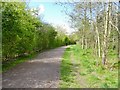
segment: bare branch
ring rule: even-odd
[[[117,26],[115,26],[110,20],[110,24],[114,27],[115,27],[118,33],[120,34],[120,33]]]

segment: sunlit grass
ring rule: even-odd
[[[69,48],[71,47],[67,48],[64,54],[63,59],[61,63],[61,71],[60,69],[61,73],[60,81],[61,79],[60,83],[60,87],[62,88],[66,88],[79,87],[76,83],[75,81],[75,77],[74,72],[72,67],[73,65],[71,61],[71,56],[70,58],[71,54],[71,48]]]
[[[74,77],[73,87],[80,86],[82,87],[80,88],[117,88],[118,86],[118,65],[114,66],[112,66],[113,62],[116,62],[117,61],[117,57],[115,53],[114,55],[115,52],[111,51],[108,53],[108,59],[107,64],[106,66],[102,66],[101,62],[101,58],[96,57],[91,49],[89,49],[85,50],[81,49],[81,47],[77,45],[74,45],[67,49],[65,53],[63,59],[64,57],[63,61],[66,62],[73,63],[69,61],[71,61],[70,54],[73,54],[74,56],[74,61],[75,61],[80,64],[79,65],[77,69],[78,70],[74,71],[71,72],[73,73],[77,71],[78,74],[79,72],[79,76],[81,78],[82,78],[87,81],[84,81],[86,85],[83,85],[87,87],[83,87],[83,86],[77,84],[77,85],[74,84],[78,83],[78,80],[75,79],[75,77],[79,77],[77,76],[74,75],[73,77]],[[72,64],[70,64],[70,68],[62,67],[68,63],[62,63],[61,68],[61,72],[66,71],[64,72],[68,74],[61,73],[61,77],[65,76],[64,75],[68,78],[70,77],[73,78],[69,75],[71,75],[71,73],[68,73],[74,68]],[[67,78],[61,78],[63,79],[61,80],[66,82],[65,83],[70,83],[72,82],[70,81],[65,81],[65,80]],[[64,83],[64,82],[61,83],[63,84],[65,85],[61,87],[69,87],[69,85],[64,84]],[[68,69],[70,70],[65,70]],[[69,51],[69,55],[68,53]],[[113,56],[110,56],[111,55]]]

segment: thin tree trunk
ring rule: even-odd
[[[90,4],[90,19],[91,19],[91,22],[90,23],[91,23],[91,31],[94,32],[93,30],[94,23],[93,23],[93,18],[92,18],[92,2],[91,1],[89,3]],[[93,43],[93,48],[92,45],[90,47],[92,47],[92,49],[94,49],[94,43]],[[93,41],[94,40],[94,34],[92,34]],[[93,42],[94,42],[94,41]]]
[[[84,29],[82,29],[82,41],[81,39],[82,43],[82,49],[84,49]],[[83,26],[84,28],[84,25]]]
[[[120,34],[118,32],[118,59],[120,62]]]
[[[98,56],[98,51],[97,51],[98,48],[97,48],[98,42],[96,38],[95,52],[96,52],[96,56]],[[96,37],[97,38],[97,37]]]
[[[118,59],[120,62],[120,32],[119,34],[120,30],[120,24],[118,24],[118,19],[120,22],[120,14],[118,14],[116,18],[116,24],[118,28],[118,32],[119,30],[118,35]]]
[[[117,5],[116,7],[116,11],[117,9],[116,16],[116,29],[118,32],[118,59],[120,62],[120,24],[118,24],[118,19],[120,22],[120,14],[118,13],[118,9],[119,9]]]
[[[82,49],[84,49],[84,39],[82,35]]]
[[[106,15],[105,26],[104,39],[103,43],[103,47],[102,60],[102,64],[105,65],[106,63],[107,50],[107,46],[108,40],[107,41],[108,37],[108,35],[107,37],[108,33],[109,19],[109,13],[110,3],[108,3],[108,10],[106,11]]]
[[[101,49],[100,44],[100,40],[99,33],[97,25],[96,26],[97,39],[98,51],[98,57],[102,56],[101,55],[101,52],[100,47]]]
[[[87,43],[87,39],[85,39],[85,45],[86,45],[85,49],[89,48],[88,47]]]
[[[87,46],[86,43],[87,45],[86,41],[87,37],[85,37],[86,24],[86,19],[87,21],[86,17],[87,18],[86,14],[87,12],[87,4],[85,4],[84,17],[85,21],[84,22],[84,32],[83,30],[84,34],[84,44],[86,48],[84,49],[87,49]]]
[[[95,28],[96,32],[97,45],[98,48],[97,49],[98,57],[101,57],[101,51],[100,38],[98,28],[98,20],[99,14],[98,13],[99,8],[98,6],[97,11],[96,15],[97,13],[96,22]]]
[[[110,23],[110,21],[112,21],[111,13],[112,9],[112,2],[108,3],[110,4],[109,7],[109,23],[108,36],[108,43],[109,41],[110,43],[110,38],[112,27]],[[108,44],[107,48],[108,46],[109,48],[109,43]],[[113,35],[113,37],[114,37],[114,36]]]

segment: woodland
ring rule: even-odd
[[[83,87],[91,88],[89,87],[96,88],[110,88],[114,87],[115,88],[119,86],[118,83],[118,69],[120,57],[120,12],[119,7],[120,9],[120,3],[118,2],[77,2],[74,1],[70,2],[66,2],[68,3],[60,2],[56,4],[60,5],[60,6],[65,8],[63,11],[70,17],[70,21],[71,27],[75,28],[77,30],[72,33],[73,34],[67,35],[63,27],[60,26],[56,27],[48,23],[41,20],[41,17],[38,17],[37,13],[38,11],[37,10],[31,11],[29,7],[28,8],[28,3],[22,2],[2,2],[1,4],[2,22],[2,48],[1,53],[2,51],[2,57],[3,69],[9,67],[9,64],[6,62],[13,62],[13,60],[15,60],[19,61],[18,57],[19,58],[37,54],[42,52],[46,50],[52,49],[63,46],[71,46],[66,49],[66,50],[63,56],[63,59],[61,63],[61,78],[60,87],[65,88],[75,87],[85,88]],[[84,80],[86,84],[84,86],[81,82],[77,82],[78,81],[74,78],[81,78],[80,80]],[[71,63],[72,59],[74,59],[76,63],[76,64]],[[75,75],[76,71],[80,75]],[[72,10],[69,10],[69,7],[72,7]],[[75,69],[77,65],[78,69]],[[82,85],[78,85],[78,84],[78,83]]]

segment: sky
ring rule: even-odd
[[[54,26],[61,26],[66,29],[66,30],[69,34],[73,32],[74,31],[73,27],[72,29],[69,22],[68,24],[69,19],[69,15],[68,17],[63,11],[64,9],[65,8],[59,5],[55,4],[55,2],[39,2],[41,1],[37,2],[31,1],[29,3],[29,7],[32,8],[38,8],[39,10],[39,14],[42,18],[43,21],[51,24]]]

